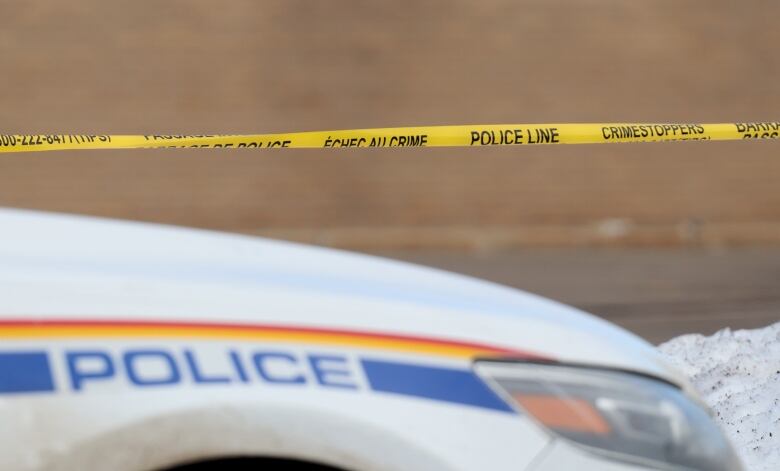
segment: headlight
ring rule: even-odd
[[[743,469],[730,445],[705,409],[686,396],[680,389],[661,381],[633,374],[609,370],[547,364],[479,361],[476,366],[477,372],[501,394],[555,435],[566,439],[592,451],[608,455],[615,459],[666,470],[680,470],[733,471]]]

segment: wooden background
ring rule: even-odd
[[[707,121],[780,120],[780,27],[780,3],[775,0],[482,0],[366,2],[281,0],[265,1],[24,1],[3,2],[0,35],[0,127],[4,133],[246,133],[385,126],[517,122],[648,121]],[[5,156],[0,157],[0,206],[46,209],[231,230],[356,248],[431,247],[472,248],[530,246],[650,245],[732,245],[780,243],[780,141],[480,149],[308,151],[123,151]]]

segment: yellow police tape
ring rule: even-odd
[[[357,147],[458,147],[504,145],[566,144],[708,140],[777,139],[780,132],[780,122],[756,122],[748,123],[692,124],[648,123],[536,124],[480,125],[410,127],[245,135],[0,135],[0,153],[84,149],[169,148],[173,147],[202,148],[306,148]]]

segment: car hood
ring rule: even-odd
[[[149,224],[16,210],[0,210],[0,319],[117,320],[243,324],[256,323],[314,328],[339,329],[475,343],[524,352],[551,360],[632,370],[680,383],[685,382],[664,363],[654,347],[630,333],[584,312],[528,293],[468,277],[381,258],[252,237]]]

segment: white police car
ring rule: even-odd
[[[681,377],[665,365],[651,345],[599,319],[533,295],[460,276],[376,258],[233,235],[41,213],[0,210],[0,470],[93,470],[138,471],[168,469],[334,469],[350,471],[597,470],[735,470],[742,469],[726,440]]]

